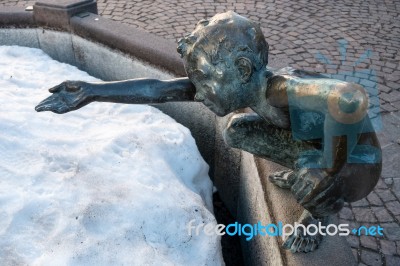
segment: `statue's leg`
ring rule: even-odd
[[[225,141],[229,146],[247,151],[261,157],[278,163],[292,169],[297,169],[299,161],[300,154],[311,149],[315,149],[319,150],[318,144],[309,143],[297,141],[292,138],[290,131],[281,129],[267,122],[262,118],[256,114],[240,114],[232,117],[224,133],[224,137]],[[305,209],[303,213],[297,222],[306,227],[311,224],[317,225],[326,225],[329,215],[338,211],[343,205],[343,196],[338,194],[336,198],[333,190],[333,196],[326,199],[318,199],[314,202],[308,202],[308,205],[299,202]],[[319,245],[324,237],[318,233],[314,235],[305,234],[300,226],[297,234],[293,233],[284,242],[283,247],[294,252],[309,252],[315,250]],[[279,187],[290,188],[295,195],[309,192],[314,189],[307,184],[300,184],[298,179],[291,169],[270,174],[270,181]]]
[[[344,204],[345,195],[344,192],[345,184],[344,179],[346,178],[341,171],[335,174],[329,175],[323,169],[301,168],[297,173],[297,177],[291,188],[291,190],[298,203],[305,209],[297,223],[306,227],[312,224],[326,226],[329,215],[334,214],[341,210]],[[284,242],[283,247],[294,252],[309,252],[315,250],[319,245],[324,235],[310,227],[312,233],[308,232],[305,235],[305,230],[300,228],[297,232],[293,232]],[[324,229],[321,229],[324,234]]]
[[[337,193],[337,189],[327,189],[324,193],[316,194],[312,200],[306,202],[300,201],[299,202],[305,210],[297,222],[297,223],[305,226],[305,228],[312,224],[319,226],[319,222],[323,226],[328,226],[329,215],[339,212],[342,208],[344,204],[344,197],[342,193]],[[317,249],[323,238],[323,236],[316,230],[315,227],[309,229],[312,233],[308,233],[302,228],[290,235],[283,243],[283,247],[294,252],[310,252]],[[296,182],[291,189],[295,195],[300,192],[301,194],[301,188],[299,191]],[[315,188],[310,190],[312,195]],[[338,190],[341,190],[339,186]],[[326,231],[322,233],[326,234]]]
[[[297,198],[308,191],[311,194],[316,194],[309,200],[300,200],[299,203],[306,209],[297,222],[306,226],[310,224],[318,224],[319,221],[324,227],[328,220],[329,215],[339,212],[342,208],[345,202],[349,202],[361,199],[369,194],[375,185],[380,175],[381,169],[381,159],[379,145],[374,141],[375,135],[371,133],[363,135],[359,144],[368,143],[377,149],[364,149],[367,147],[356,148],[352,154],[352,158],[376,158],[378,161],[364,162],[359,161],[356,163],[346,163],[337,175],[325,177],[330,181],[321,180],[328,185],[325,191],[314,193],[316,188],[312,189],[306,185],[298,185],[299,179],[292,185],[291,190]],[[315,250],[322,240],[321,234],[311,235],[303,235],[302,232],[299,234],[293,234],[284,241],[283,247],[294,252],[307,252]],[[370,136],[369,140],[364,136]],[[368,141],[363,142],[366,138]]]
[[[341,171],[342,176],[344,176],[344,196],[346,202],[351,202],[359,200],[367,196],[373,189],[379,180],[382,169],[382,153],[378,139],[375,132],[368,132],[361,134],[358,144],[352,152],[350,158],[353,163],[349,163],[344,166]]]
[[[279,128],[269,123],[255,113],[249,114],[239,114],[232,117],[227,127],[224,131],[224,138],[226,143],[231,147],[241,149],[249,152],[258,156],[278,163],[291,169],[294,169],[295,163],[299,157],[299,153],[305,150],[316,148],[306,142],[297,141],[293,139],[290,131]],[[269,176],[270,181],[276,185],[283,188],[290,188],[293,182],[294,175],[292,170],[285,170],[274,173]]]
[[[313,183],[302,182],[297,174],[296,179],[290,170],[276,173],[271,175],[270,180],[278,186],[291,189],[298,201],[305,209],[298,222],[306,227],[312,224],[317,225],[321,222],[322,226],[327,225],[329,215],[336,213],[342,208],[345,201],[354,201],[366,196],[373,188],[379,177],[381,169],[381,159],[379,143],[374,132],[362,134],[357,144],[362,146],[354,148],[350,156],[355,162],[346,163],[339,172],[332,176],[327,176],[320,180],[321,186],[317,186]],[[299,165],[307,165],[302,161],[301,153],[312,149],[321,150],[320,143],[316,142],[312,143],[296,141],[292,138],[290,131],[284,130],[270,124],[256,114],[242,114],[233,116],[224,133],[224,139],[229,146],[247,151],[256,155],[278,163],[292,169],[299,169]],[[302,228],[297,233],[290,236],[284,241],[283,247],[294,252],[309,252],[315,250],[322,240],[323,236],[319,234],[303,234]],[[315,194],[310,198],[304,198],[309,194]],[[378,160],[368,162],[370,157]],[[317,188],[323,186],[323,190]]]
[[[352,151],[351,156],[352,161],[347,163],[341,168],[340,172],[332,176],[328,176],[321,180],[320,184],[326,183],[325,189],[321,190],[317,190],[318,185],[314,186],[309,186],[306,182],[302,182],[297,178],[291,189],[298,201],[305,209],[302,215],[297,222],[307,226],[311,224],[318,224],[320,221],[323,226],[326,225],[329,215],[335,214],[341,210],[345,202],[358,200],[368,195],[372,190],[380,176],[382,164],[381,153],[376,137],[375,133],[364,133],[361,137],[356,148]],[[284,241],[283,247],[294,252],[307,252],[315,250],[322,240],[321,234],[311,235],[305,235],[301,231],[297,234],[293,234]],[[308,198],[302,197],[307,194],[312,196]]]

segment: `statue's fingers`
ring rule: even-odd
[[[294,253],[298,252],[298,249],[302,242],[302,238],[299,236],[297,236],[297,237],[293,243],[290,249],[292,253]]]
[[[328,199],[317,206],[313,214],[319,216],[325,216],[336,213],[343,207],[344,203],[344,201],[342,197],[338,198],[328,198]]]
[[[55,113],[59,114],[63,114],[68,112],[72,110],[64,103],[60,104],[52,111]]]
[[[42,104],[44,105],[39,105],[35,107],[35,110],[38,112],[51,111],[57,113],[57,110],[60,108],[56,106],[53,104]]]
[[[304,248],[304,252],[307,253],[313,250],[312,248],[313,248],[314,241],[315,240],[311,239],[309,241],[308,239],[306,246]]]
[[[301,176],[300,175],[292,186],[291,189],[292,193],[293,191],[296,195],[296,192],[304,186],[305,182],[304,183],[304,178]]]
[[[290,249],[293,243],[297,238],[297,236],[293,233],[288,237],[286,238],[282,246],[285,249]]]
[[[312,191],[314,187],[314,185],[312,182],[308,181],[306,181],[302,187],[298,190],[294,192],[295,197],[297,201],[301,204],[302,204],[304,200]]]
[[[317,194],[315,190],[311,193],[309,193],[313,195],[307,196],[302,204],[303,207],[313,213],[313,215],[322,216],[329,214],[334,213],[336,209],[340,209],[341,208],[340,204],[339,195],[342,195],[341,187],[340,184],[337,184],[333,181],[330,186],[324,190],[318,192]]]
[[[294,194],[302,188],[309,179],[310,178],[310,174],[308,171],[308,169],[301,169],[297,174],[295,179],[294,180],[293,184],[291,187],[291,191],[295,193]]]
[[[323,190],[322,191],[317,188],[312,191],[312,193],[305,198],[303,202],[303,208],[304,206],[307,210],[307,207],[312,206],[316,206],[326,200],[326,198],[330,196],[331,195],[330,191],[334,189],[333,188],[335,185],[333,182],[327,189]]]
[[[60,92],[65,86],[65,85],[64,81],[63,83],[57,85],[49,89],[49,92],[52,93]]]
[[[40,104],[36,106],[35,109],[37,112],[49,111],[50,109],[50,107],[46,105]]]
[[[317,241],[313,241],[310,243],[309,250],[309,251],[313,251],[317,249],[318,247]]]
[[[302,203],[303,207],[307,208],[309,206],[315,206],[326,200],[327,198],[334,197],[342,186],[340,184],[341,182],[339,177],[337,176],[329,176],[325,178],[316,182],[314,181],[310,178],[306,178],[306,182],[313,182],[314,184],[312,191],[306,196],[303,198]]]
[[[55,98],[54,96],[50,96],[38,104],[35,108],[35,109],[37,112],[48,111],[52,111],[55,107],[56,103]]]
[[[308,242],[308,239],[306,238],[302,238],[298,246],[297,251],[298,252],[304,252],[304,250]]]
[[[58,94],[53,94],[53,95],[47,98],[38,104],[35,108],[35,110],[39,112],[46,111],[52,111],[52,112],[61,114],[69,111],[69,109],[65,102],[60,97]]]
[[[301,249],[300,251],[302,252],[306,252],[304,253],[308,252],[307,248],[309,244],[312,240],[307,238],[303,239],[303,240],[302,244],[300,248]]]

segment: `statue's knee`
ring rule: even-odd
[[[228,123],[227,129],[228,128],[230,128],[236,130],[248,130],[252,128],[256,123],[265,123],[264,119],[262,118],[258,115],[254,113],[243,113],[239,114],[236,114],[231,117]]]
[[[245,139],[249,137],[249,134],[252,134],[260,128],[256,124],[265,123],[261,117],[256,114],[249,114],[237,114],[231,117],[229,121],[227,126],[223,132],[223,137],[225,141],[229,146],[234,147],[240,147],[240,145]]]

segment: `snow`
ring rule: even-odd
[[[186,224],[193,219],[216,225],[212,207],[212,184],[208,176],[208,166],[201,157],[189,130],[158,110],[147,105],[129,105],[102,103],[93,103],[77,111],[62,115],[47,112],[35,113],[34,106],[49,95],[47,89],[66,80],[96,81],[96,79],[72,66],[55,61],[38,49],[0,45],[0,265],[16,264],[45,265],[223,265],[219,236],[206,236],[201,230],[199,236],[189,236]]]

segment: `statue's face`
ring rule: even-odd
[[[240,82],[235,74],[235,70],[233,66],[228,69],[224,64],[212,65],[204,54],[200,53],[195,59],[186,62],[186,69],[190,79],[196,87],[196,93],[195,97],[196,101],[200,101],[216,114],[220,116],[223,116],[242,107],[241,102]]]

